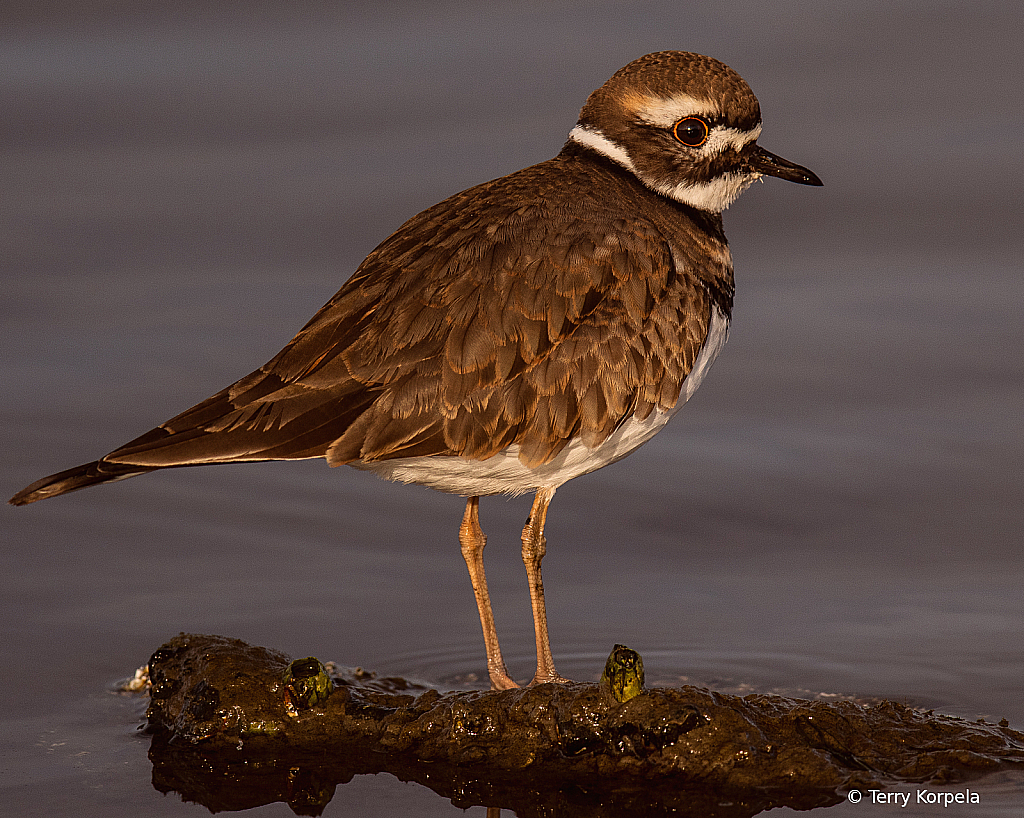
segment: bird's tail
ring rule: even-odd
[[[111,463],[99,460],[48,476],[36,481],[13,496],[8,502],[15,506],[21,506],[95,485],[124,479],[155,470],[151,468]]]

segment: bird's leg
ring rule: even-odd
[[[529,582],[535,628],[537,656],[537,669],[531,685],[549,682],[569,682],[555,671],[548,635],[546,611],[541,573],[541,562],[546,552],[546,541],[543,534],[548,506],[555,492],[555,488],[542,488],[537,491],[530,515],[522,534],[522,554]]]
[[[494,623],[483,563],[483,550],[486,544],[486,538],[479,524],[479,497],[468,497],[466,509],[459,534],[462,553],[468,567],[481,621],[487,656],[488,671],[492,689],[509,689],[519,687],[508,675],[501,653]]]

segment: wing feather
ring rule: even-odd
[[[331,465],[411,456],[450,455],[486,459],[515,442],[527,466],[547,463],[577,434],[591,447],[604,441],[629,413],[672,408],[707,333],[712,299],[695,262],[673,252],[672,221],[640,218],[655,194],[638,192],[610,171],[605,186],[582,186],[573,176],[580,168],[560,158],[457,195],[416,216],[368,256],[350,280],[269,363],[224,390],[107,456],[102,462],[147,468],[247,460],[325,457]],[[637,217],[626,222],[607,212],[631,197],[648,197],[634,206]],[[732,276],[726,249],[720,267]]]

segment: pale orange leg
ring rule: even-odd
[[[468,567],[477,603],[486,648],[488,669],[492,690],[509,689],[519,687],[509,676],[499,647],[483,564],[483,550],[486,544],[486,538],[479,524],[479,497],[469,497],[459,534],[462,553]]]
[[[555,488],[542,488],[537,491],[530,515],[522,534],[522,554],[529,582],[535,629],[537,657],[537,671],[530,685],[552,682],[565,683],[571,681],[559,675],[555,669],[549,641],[543,586],[541,575],[541,562],[546,552],[546,541],[543,534],[548,506],[555,492]]]

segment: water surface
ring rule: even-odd
[[[270,358],[337,288],[369,250],[410,215],[457,190],[555,155],[587,94],[623,64],[648,51],[677,47],[716,55],[744,74],[763,103],[765,147],[817,171],[827,186],[814,190],[771,180],[753,187],[725,216],[738,274],[732,338],[700,391],[662,434],[631,458],[559,489],[548,520],[545,577],[553,646],[563,674],[593,680],[615,642],[640,650],[652,681],[745,690],[884,696],[962,716],[1024,724],[1022,698],[1022,363],[1020,185],[1020,11],[1016,4],[916,3],[773,4],[549,3],[499,11],[467,3],[360,11],[309,2],[276,9],[192,4],[51,16],[43,6],[6,7],[0,78],[0,246],[5,497],[40,476],[93,459],[211,394]],[[455,686],[486,672],[473,597],[456,541],[462,500],[312,461],[165,472],[3,513],[2,801],[16,815],[202,815],[204,810],[152,789],[138,702],[109,692],[167,638],[182,630],[225,634],[283,650]],[[533,636],[518,537],[530,500],[484,499],[488,573],[501,641],[515,677],[532,675]],[[340,787],[327,815],[461,815],[463,811],[423,788],[378,775]],[[1017,814],[1024,798],[1015,778],[985,782],[971,816]],[[890,814],[896,807],[837,806],[828,814]],[[259,814],[290,815],[281,803]]]

